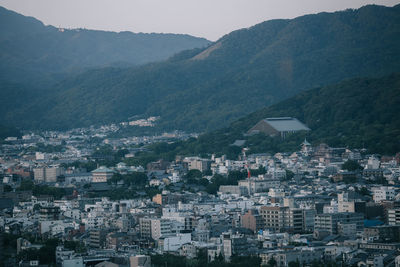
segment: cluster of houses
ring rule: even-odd
[[[77,251],[59,244],[55,252],[57,264],[61,266],[119,266],[151,266],[150,255],[167,253],[192,258],[205,251],[209,262],[222,258],[228,262],[235,256],[258,256],[264,265],[272,263],[279,267],[287,266],[291,264],[332,263],[353,266],[400,266],[400,154],[390,157],[366,154],[365,150],[333,148],[323,143],[314,147],[305,139],[299,150],[293,153],[259,154],[242,155],[237,161],[213,155],[208,158],[192,157],[178,157],[172,162],[161,161],[152,162],[144,166],[129,166],[123,162],[111,167],[99,166],[91,172],[77,168],[63,168],[58,161],[34,153],[27,158],[14,153],[18,148],[3,147],[0,159],[3,180],[0,186],[0,228],[2,233],[9,233],[20,236],[17,241],[17,253],[27,249],[40,248],[41,244],[29,241],[23,234],[29,233],[39,240],[54,238],[64,241],[76,241],[86,249]],[[104,197],[90,197],[90,190],[111,190],[110,179],[117,173],[122,175],[142,171],[148,178],[145,188],[156,188],[159,193],[151,196],[144,194],[129,198],[114,200]],[[217,194],[206,193],[206,185],[187,185],[186,174],[192,170],[200,170],[203,174],[200,179],[207,179],[211,185],[216,174],[226,177],[234,171],[245,172],[244,176],[234,184],[220,184]],[[22,179],[31,179],[36,184],[45,184],[70,190],[68,194],[58,199],[48,195],[34,195],[28,190],[17,190]],[[350,161],[356,167],[343,169]],[[87,160],[86,155],[81,154],[77,160]],[[71,150],[79,148],[68,142]],[[252,174],[252,170],[259,170],[256,176]],[[9,259],[10,266],[17,263]],[[125,185],[120,181],[120,188]]]

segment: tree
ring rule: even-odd
[[[6,184],[5,186],[4,184],[4,192],[11,192],[12,191],[12,187],[11,186]]]
[[[289,262],[288,267],[300,267],[300,264],[298,259],[295,261],[293,261]]]
[[[359,165],[357,161],[351,160],[346,161],[342,166],[342,169],[345,170],[351,171],[362,170],[363,168]]]
[[[277,263],[275,259],[273,258],[275,257],[271,257],[268,262],[267,265],[269,267],[273,267],[277,265]]]

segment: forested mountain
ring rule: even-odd
[[[394,74],[378,78],[358,78],[345,81],[337,84],[305,91],[293,97],[271,106],[257,111],[234,122],[228,127],[202,135],[198,138],[175,144],[160,144],[154,147],[154,151],[171,160],[176,154],[193,155],[198,155],[210,153],[226,154],[231,158],[236,158],[241,151],[241,147],[233,146],[234,140],[246,140],[245,146],[250,149],[249,153],[296,151],[300,149],[300,145],[306,137],[314,146],[323,142],[336,147],[367,148],[369,153],[378,153],[392,155],[400,151],[400,99],[400,74]],[[294,117],[305,123],[312,131],[293,134],[283,141],[279,136],[274,138],[261,134],[246,136],[247,131],[262,119],[272,117],[288,117]]]
[[[53,79],[48,74],[75,71],[85,68],[111,65],[126,66],[138,65],[154,61],[164,60],[180,51],[208,45],[208,40],[187,35],[169,34],[150,34],[126,32],[111,32],[80,29],[59,29],[52,26],[46,26],[41,22],[31,17],[26,17],[4,8],[0,7],[0,80],[7,80],[13,82],[47,81]]]
[[[225,36],[207,48],[184,51],[166,61],[133,68],[107,68],[91,70],[66,79],[50,89],[51,93],[47,93],[31,102],[9,109],[0,119],[5,123],[18,122],[19,127],[66,128],[106,122],[126,120],[130,116],[141,114],[162,116],[159,126],[165,129],[179,129],[202,132],[224,126],[246,114],[294,95],[306,89],[330,84],[352,77],[375,77],[400,71],[400,5],[393,7],[367,6],[354,10],[303,16],[292,20],[276,20],[268,21],[247,29],[238,30]]]

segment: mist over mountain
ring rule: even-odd
[[[27,17],[1,7],[0,8],[0,79],[15,82],[47,81],[58,77],[50,74],[76,71],[89,68],[104,66],[126,66],[139,65],[150,62],[164,60],[182,50],[205,46],[210,42],[206,39],[180,34],[168,34],[120,32],[112,32],[82,29],[61,29],[51,26],[45,26],[42,22],[31,17]]]
[[[306,89],[338,82],[353,77],[376,77],[400,71],[400,5],[393,7],[384,7],[371,5],[355,10],[309,15],[290,20],[272,20],[228,34],[208,47],[184,51],[166,61],[129,68],[110,67],[95,69],[65,78],[60,82],[48,88],[43,88],[40,97],[34,97],[29,102],[10,107],[2,114],[0,122],[17,126],[31,128],[62,129],[99,123],[118,122],[134,115],[157,115],[162,116],[158,126],[164,129],[178,129],[201,132],[222,127],[244,115],[292,96]]]

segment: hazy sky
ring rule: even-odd
[[[302,0],[0,0],[0,5],[4,7],[25,15],[34,17],[46,24],[68,28],[84,28],[117,31],[183,33],[206,38],[213,41],[234,30],[251,26],[266,20],[280,18],[293,18],[301,15],[325,11],[329,12],[349,8],[358,8],[367,4],[375,4],[392,6],[400,2],[391,0]]]

